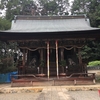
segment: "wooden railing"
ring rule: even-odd
[[[69,76],[67,76],[56,78],[50,78],[49,81],[47,77],[36,77],[36,76],[32,74],[20,75],[12,75],[11,78],[11,85],[12,87],[14,83],[18,83],[16,84],[20,83],[18,84],[23,83],[23,84],[26,83],[30,85],[33,86],[34,82],[46,82],[53,81],[54,83],[52,84],[56,85],[56,82],[58,84],[59,83],[67,85],[65,84],[69,81],[73,84],[75,85],[79,83],[85,83],[86,84],[90,82],[94,84],[96,83],[95,80],[95,73],[74,73]],[[17,78],[14,78],[15,77]]]
[[[95,73],[74,73],[69,76],[67,76],[64,78],[56,79],[56,81],[63,81],[64,80],[69,81],[73,81],[75,86],[77,83],[77,82],[81,82],[92,81],[94,85],[96,83],[95,80]]]
[[[95,78],[95,73],[74,73],[69,76],[66,77],[68,78],[77,76],[78,78],[81,77],[90,77]]]

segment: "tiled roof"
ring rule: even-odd
[[[12,25],[11,30],[8,31],[15,32],[56,32],[60,31],[58,32],[63,31],[80,31],[89,30],[93,30],[97,28],[92,28],[89,23],[89,20],[82,16],[64,16],[60,17],[62,16],[52,17],[49,16],[45,17],[30,17],[26,16],[28,17],[20,16],[19,18],[19,15],[17,19],[12,21]]]

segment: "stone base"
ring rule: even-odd
[[[42,92],[43,88],[37,87],[38,88],[32,87],[19,87],[21,88],[17,87],[19,88],[2,88],[0,89],[0,93],[31,93]]]
[[[81,86],[68,86],[65,88],[69,91],[95,91],[100,90],[100,85],[95,86],[97,85],[89,85],[85,86],[81,85],[83,86],[79,85]]]
[[[4,87],[0,88],[0,93],[31,93],[42,92],[43,90],[46,86],[41,86],[43,87],[36,86],[38,87]],[[62,87],[69,91],[96,91],[100,90],[100,85],[77,85],[79,86],[75,85],[69,85],[67,86],[56,86],[58,87]],[[51,87],[57,87],[55,86],[48,86]]]

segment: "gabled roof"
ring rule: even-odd
[[[34,16],[19,16],[19,15],[14,18],[16,19],[12,21],[12,26],[10,30],[6,31],[1,31],[0,34],[0,40],[5,41],[14,40],[25,40],[44,39],[65,39],[74,38],[78,39],[85,38],[85,39],[89,38],[93,38],[100,39],[100,28],[92,28],[89,23],[89,20],[84,16],[40,16],[42,17]]]
[[[82,15],[80,16],[39,16],[41,17],[37,16],[25,16],[27,15],[23,16],[17,15],[15,20],[12,21],[12,25],[10,30],[7,31],[10,32],[35,32],[33,33],[42,32],[60,32],[67,31],[65,32],[70,31],[78,31],[91,30],[98,29],[96,28],[92,28],[89,23],[89,20]]]

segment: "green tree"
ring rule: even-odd
[[[9,21],[4,18],[0,18],[0,30],[6,30],[10,29],[11,25],[10,21]]]
[[[10,20],[11,21],[14,17],[14,15],[41,15],[39,16],[44,15],[68,15],[69,5],[69,0],[36,0],[39,2],[37,2],[33,0],[1,0],[1,3],[0,8],[2,9],[6,9],[6,19]]]
[[[4,43],[6,42],[1,42],[0,40],[0,73],[5,73],[17,70],[16,66],[17,62],[14,61],[14,56],[15,52],[19,49],[16,47],[18,47],[17,43],[9,42],[9,44]]]
[[[92,4],[90,5],[88,14],[87,14],[90,19],[91,25],[91,26],[96,27],[100,27],[100,3],[94,0],[90,3]]]
[[[98,60],[100,59],[100,41],[87,41],[86,45],[81,49],[81,53],[83,61],[87,62],[91,61]]]
[[[72,15],[77,14],[84,14],[85,12],[85,15],[88,11],[88,7],[90,4],[91,0],[74,0],[74,1],[71,7],[71,11]]]
[[[14,15],[19,15],[20,13],[20,15],[24,13],[24,10],[23,10],[26,4],[31,4],[29,3],[33,1],[31,0],[1,0],[1,3],[0,8],[2,9],[6,9],[6,19],[11,21],[13,19]]]
[[[45,3],[44,6],[45,13],[43,14],[52,15],[56,14],[57,4],[55,1],[52,1]]]
[[[73,5],[72,3],[71,11],[72,15],[85,14],[89,17],[87,18],[91,18],[90,19],[91,26],[96,27],[100,27],[100,4],[99,0],[74,0]]]
[[[54,1],[50,0],[39,0],[39,4],[41,8],[39,12],[40,12],[40,15],[68,15],[69,13],[68,14],[69,6],[69,0],[52,0]]]

